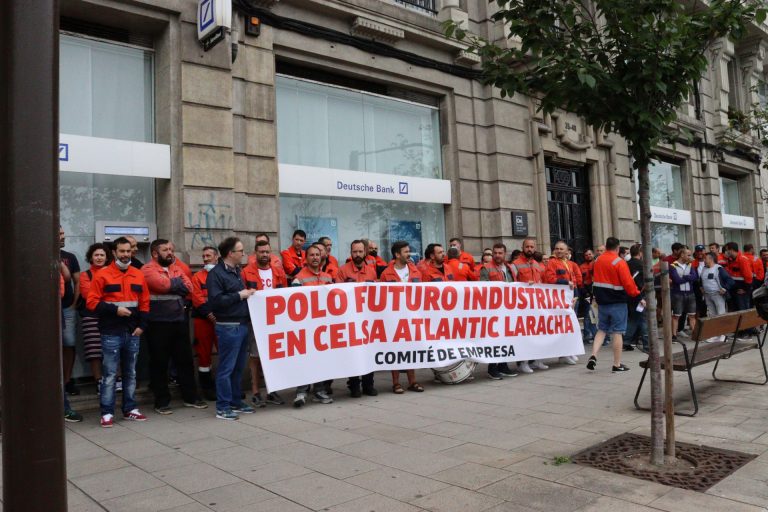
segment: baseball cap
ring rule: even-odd
[[[706,250],[705,246],[700,244],[698,245],[696,245],[694,249],[696,251],[702,251]]]

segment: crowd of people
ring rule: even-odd
[[[75,394],[70,383],[78,318],[83,338],[83,354],[98,385],[102,428],[114,425],[116,396],[122,382],[122,419],[145,422],[135,400],[137,355],[144,336],[149,354],[150,384],[156,413],[172,414],[169,378],[178,383],[184,407],[207,409],[209,400],[216,402],[216,418],[233,421],[268,404],[286,404],[278,392],[260,393],[260,361],[246,300],[259,291],[290,286],[317,286],[349,282],[400,282],[493,281],[567,285],[575,292],[573,305],[583,321],[584,342],[593,346],[586,368],[595,371],[600,347],[613,344],[613,372],[626,372],[629,368],[620,361],[623,350],[648,349],[641,245],[623,246],[612,236],[602,245],[576,256],[564,240],[556,242],[551,255],[539,253],[535,238],[525,238],[520,249],[510,252],[502,242],[483,250],[480,262],[463,250],[460,238],[450,239],[446,250],[439,242],[427,245],[422,256],[413,254],[406,240],[392,243],[389,263],[380,256],[375,242],[363,238],[350,243],[348,259],[342,264],[331,254],[333,241],[327,236],[308,244],[306,232],[296,229],[289,247],[278,254],[273,252],[268,234],[257,235],[253,252],[246,256],[244,243],[234,236],[201,250],[203,267],[195,273],[176,256],[173,242],[158,238],[149,245],[151,260],[145,264],[137,259],[138,243],[130,237],[120,237],[111,244],[93,243],[84,256],[91,267],[81,273],[76,256],[61,249],[61,279],[65,396],[65,421],[81,421],[83,417],[71,409],[65,394]],[[683,244],[674,244],[670,256],[653,249],[655,289],[659,294],[661,286],[660,261],[669,262],[673,318],[678,336],[685,337],[685,323],[693,330],[697,317],[750,308],[751,290],[764,282],[768,250],[755,254],[752,246],[727,243],[721,253],[719,244],[696,245],[693,252]],[[323,404],[333,403],[332,380],[297,386],[292,406],[299,408],[311,401]],[[544,361],[520,361],[513,370],[507,362],[488,364],[487,375],[493,381],[549,368]],[[396,394],[424,391],[413,370],[391,372],[391,391]],[[377,396],[373,373],[349,377],[346,383],[351,397]],[[250,369],[251,399],[247,401],[241,383],[246,364]],[[579,357],[565,354],[557,362],[575,366]],[[217,354],[215,377],[212,363],[214,348]],[[401,382],[401,372],[406,374],[406,388]],[[62,248],[66,239],[62,229],[60,239]]]

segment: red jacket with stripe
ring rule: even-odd
[[[606,251],[595,261],[593,279],[593,294],[598,305],[620,303],[627,303],[629,298],[638,296],[640,291],[631,275],[627,262],[618,256],[616,252]]]
[[[102,334],[117,334],[132,333],[137,327],[146,330],[150,305],[150,294],[142,271],[130,266],[123,272],[114,262],[99,271],[93,278],[86,303],[86,307],[96,313],[99,317],[99,329]],[[118,307],[125,307],[131,311],[131,316],[121,317],[117,315]]]

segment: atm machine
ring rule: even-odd
[[[106,221],[97,221],[95,232],[97,241],[112,242],[120,237],[131,236],[137,240],[139,252],[137,258],[143,262],[147,262],[150,258],[149,247],[150,243],[157,238],[156,223],[136,222]]]

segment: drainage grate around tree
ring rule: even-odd
[[[696,491],[705,491],[755,458],[756,455],[721,449],[684,443],[676,443],[677,460],[661,467],[652,466],[649,462],[651,443],[650,437],[629,433],[625,433],[578,453],[572,457],[572,462],[617,474],[629,476],[679,488]]]

